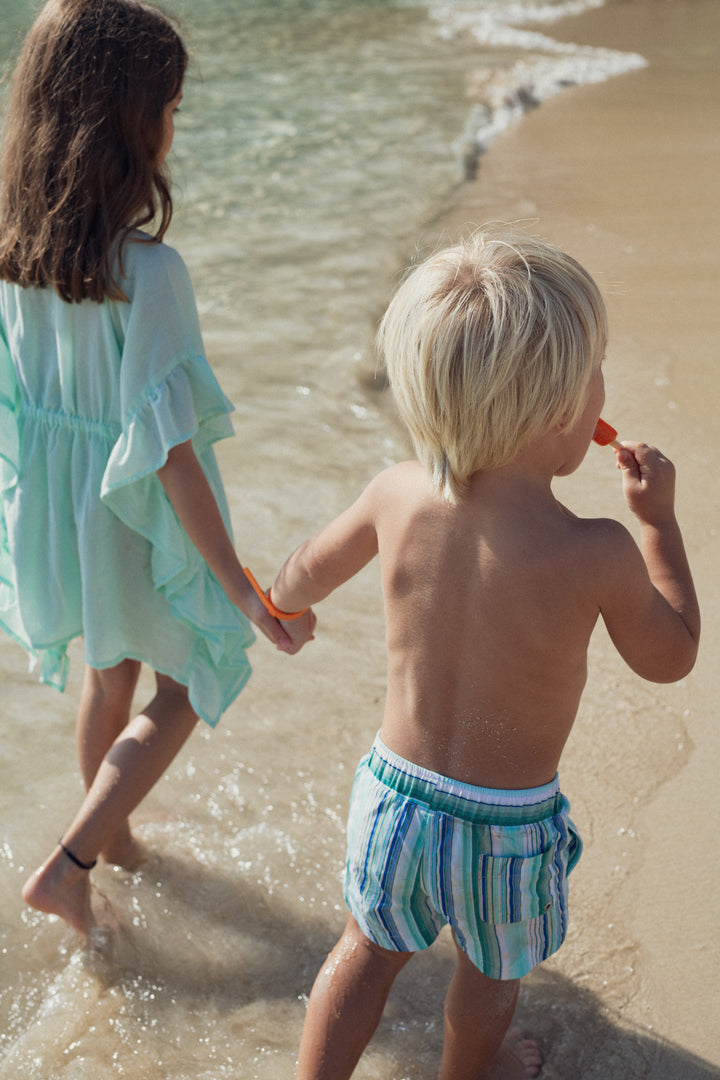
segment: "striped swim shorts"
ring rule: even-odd
[[[560,948],[567,929],[567,876],[580,857],[582,842],[568,815],[569,803],[559,790],[558,779],[538,788],[514,790],[490,789],[464,784],[412,764],[385,747],[378,735],[370,753],[359,764],[354,781],[348,823],[348,848],[344,889],[347,905],[364,934],[379,946],[393,951],[417,951],[429,947],[445,924],[452,928],[456,941],[476,967],[492,979],[519,978]]]

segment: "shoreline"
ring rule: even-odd
[[[700,658],[692,674],[678,686],[647,685],[619,666],[602,630],[594,638],[591,660],[599,670],[591,676],[561,772],[574,809],[590,834],[588,850],[571,882],[571,934],[548,972],[594,995],[584,1019],[596,1008],[640,1040],[645,1067],[624,1075],[652,1075],[655,1080],[719,1075],[704,1068],[720,1064],[712,990],[720,957],[716,932],[720,910],[705,853],[714,849],[720,804],[713,765],[719,747],[713,715],[719,680],[709,655],[717,621],[717,537],[720,515],[706,494],[716,489],[712,461],[720,447],[715,408],[720,388],[715,362],[720,336],[714,285],[720,278],[720,257],[711,240],[719,220],[714,192],[720,159],[718,137],[720,76],[713,69],[710,46],[720,32],[720,10],[709,0],[608,0],[606,5],[554,23],[547,32],[557,40],[641,53],[649,65],[599,84],[569,88],[529,112],[497,138],[480,160],[477,179],[461,185],[452,209],[424,232],[423,247],[447,243],[486,221],[513,221],[573,253],[598,280],[607,302],[612,333],[606,365],[607,399],[604,414],[623,435],[660,444],[678,467],[678,513],[700,597],[704,624]],[[616,478],[601,455],[589,454],[578,475],[558,483],[558,494],[576,513],[618,517],[638,535],[617,491]]]

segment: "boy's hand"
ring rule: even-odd
[[[289,621],[280,620],[280,624],[291,640],[291,647],[283,647],[282,651],[292,655],[297,653],[309,641],[314,640],[314,631],[317,619],[311,608],[302,617]]]
[[[623,441],[623,449],[617,451],[617,466],[622,471],[623,490],[628,506],[641,522],[653,526],[659,526],[674,521],[675,467],[657,448],[641,443]]]

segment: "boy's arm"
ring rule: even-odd
[[[322,600],[341,584],[353,576],[377,554],[378,548],[376,521],[379,494],[385,474],[380,474],[368,486],[354,504],[292,554],[281,569],[271,589],[272,600],[280,609],[289,611],[300,610]]]
[[[700,630],[700,614],[691,574],[674,508],[675,466],[657,450],[644,444],[626,442],[616,458],[623,475],[623,490],[629,506],[638,519],[641,531],[640,553],[628,534],[616,535],[616,549],[612,553],[615,563],[611,587],[601,606],[602,614],[612,640],[625,660],[638,674],[652,681],[671,682],[681,678],[690,671],[696,659]]]

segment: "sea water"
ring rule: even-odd
[[[566,85],[600,80],[645,63],[640,56],[554,42],[552,20],[598,2],[367,0],[184,0],[175,4],[192,57],[171,156],[177,211],[167,240],[181,251],[193,277],[209,359],[235,407],[236,438],[218,447],[240,555],[266,583],[291,548],[352,500],[376,471],[408,453],[373,358],[373,330],[400,272],[417,254],[418,239],[438,217],[504,129]],[[23,907],[19,888],[72,818],[81,794],[74,747],[74,716],[82,670],[81,644],[73,645],[71,681],[63,697],[38,685],[19,649],[6,638],[0,651],[0,900],[0,1076],[9,1080],[212,1080],[292,1077],[307,996],[318,967],[344,925],[341,883],[344,819],[354,768],[380,723],[384,686],[382,610],[375,565],[321,606],[318,640],[296,658],[280,657],[262,640],[252,650],[254,678],[214,732],[198,731],[135,816],[137,831],[152,853],[135,874],[100,867],[93,878],[107,900],[111,930],[88,948],[60,922]],[[379,1080],[424,1080],[435,1075],[441,1043],[440,1005],[453,958],[443,942],[399,986],[357,1076]],[[39,5],[26,0],[0,0],[0,59],[6,69]],[[137,703],[153,690],[146,674]]]

